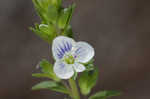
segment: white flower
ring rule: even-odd
[[[92,46],[85,42],[79,41],[81,42],[76,42],[71,38],[70,38],[63,36],[59,36],[55,38],[52,45],[52,52],[54,57],[56,61],[54,65],[54,71],[57,76],[62,79],[68,79],[72,77],[75,71],[76,72],[81,72],[85,70],[86,68],[80,63],[85,63],[89,61],[93,58],[94,54],[94,48]]]

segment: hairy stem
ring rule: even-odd
[[[69,83],[71,88],[72,94],[72,98],[75,99],[80,99],[80,97],[77,86],[75,80],[74,81],[71,77],[71,79],[69,79]]]

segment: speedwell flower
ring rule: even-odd
[[[63,36],[59,36],[57,37],[53,40],[52,49],[53,57],[54,57],[56,61],[54,65],[54,71],[57,76],[62,79],[67,79],[71,78],[74,74],[74,72],[81,72],[85,70],[86,69],[82,63],[86,63],[92,59],[94,55],[94,48],[92,46],[85,42],[79,41],[81,42],[76,42],[71,38],[70,38]]]

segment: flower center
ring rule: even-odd
[[[72,55],[67,55],[64,57],[64,61],[68,64],[74,64],[75,59],[74,58]]]

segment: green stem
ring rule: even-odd
[[[72,92],[70,88],[66,83],[67,82],[63,81],[62,82],[67,89],[69,93],[70,97],[72,97]]]
[[[77,86],[75,80],[74,81],[71,77],[71,79],[69,79],[69,83],[71,88],[72,94],[72,98],[75,99],[80,99],[80,97]]]

